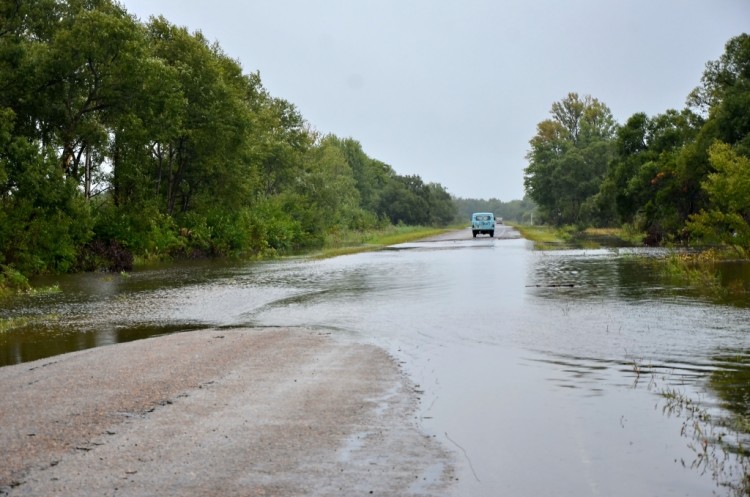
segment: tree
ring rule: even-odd
[[[750,248],[750,158],[739,154],[729,144],[717,142],[709,149],[709,159],[715,171],[707,176],[702,185],[710,200],[711,208],[692,216],[687,226],[691,234],[704,242],[729,244],[740,247],[746,250]]]
[[[245,145],[244,136],[250,125],[248,108],[245,102],[248,81],[244,79],[236,62],[229,59],[215,46],[211,47],[200,33],[191,34],[185,29],[172,26],[163,18],[151,19],[148,29],[153,52],[169,70],[163,72],[172,77],[167,80],[173,92],[165,101],[175,121],[167,126],[168,134],[157,133],[165,141],[151,144],[151,148],[158,151],[154,170],[167,214],[174,215],[191,211],[194,204],[200,211],[208,205],[215,206],[237,198],[231,193],[241,183],[241,166],[244,162]]]
[[[360,207],[360,196],[350,167],[334,136],[329,134],[311,148],[305,162],[305,173],[300,178],[298,192],[305,197],[304,212],[307,219],[303,226],[320,237],[333,228],[346,229],[355,225],[362,214]]]
[[[142,58],[143,39],[141,31],[134,20],[118,5],[106,0],[87,2],[78,1],[62,3],[50,15],[60,15],[54,28],[47,33],[49,40],[44,44],[31,42],[27,63],[34,68],[29,82],[34,98],[29,101],[29,109],[36,118],[43,142],[50,144],[59,149],[61,167],[66,175],[80,182],[89,177],[90,169],[82,170],[84,157],[107,146],[108,137],[107,116],[117,113],[116,107],[127,108],[138,84],[134,80],[140,72],[133,68]]]
[[[25,274],[31,274],[68,271],[75,267],[80,248],[90,239],[91,218],[88,204],[84,201],[71,178],[65,178],[54,151],[50,149],[40,149],[38,143],[23,137],[13,135],[15,120],[13,110],[0,108],[0,264],[13,267]]]
[[[425,196],[427,200],[429,212],[429,225],[436,226],[444,226],[448,224],[455,218],[457,210],[452,198],[445,188],[440,184],[435,182],[426,184],[425,192]]]
[[[738,86],[743,86],[750,78],[750,35],[742,34],[731,39],[726,43],[724,52],[718,60],[707,62],[701,81],[701,85],[694,89],[690,94],[687,101],[689,106],[705,113],[710,113],[712,109],[717,109],[727,97],[731,98],[732,90]]]
[[[524,184],[528,195],[539,205],[541,213],[547,220],[556,224],[584,223],[598,221],[594,206],[593,198],[599,191],[613,153],[613,139],[616,125],[609,109],[596,99],[589,96],[580,99],[577,93],[570,93],[565,99],[552,105],[551,113],[553,117],[538,124],[537,133],[530,141],[531,149],[527,155],[529,164],[525,170]]]
[[[330,136],[320,139],[292,102],[271,96],[262,85],[258,72],[245,74],[240,64],[198,33],[171,24],[161,16],[141,24],[114,0],[0,0],[0,264],[21,269],[25,273],[117,266],[104,259],[120,254],[130,261],[133,252],[147,257],[184,254],[192,256],[250,252],[273,253],[322,243],[326,233],[339,228],[367,228],[384,222],[387,211],[401,222],[442,223],[450,216],[451,198],[439,184],[424,184],[420,177],[399,177],[390,166],[367,156],[358,141]],[[405,208],[398,215],[384,194]]]
[[[664,113],[650,118],[643,113],[635,113],[616,133],[614,158],[600,192],[601,198],[611,203],[618,222],[635,224],[638,229],[647,232],[654,242],[660,241],[669,232],[673,233],[681,227],[690,210],[690,198],[685,195],[685,176],[681,173],[680,164],[683,159],[685,146],[693,141],[697,132],[698,117],[689,110],[681,111],[669,110]]]

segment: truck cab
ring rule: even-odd
[[[472,214],[471,221],[472,232],[474,239],[479,234],[488,234],[490,237],[494,237],[495,227],[495,218],[493,213],[485,212],[477,212]]]

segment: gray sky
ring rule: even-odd
[[[297,106],[304,118],[318,131],[358,139],[367,155],[391,165],[400,174],[419,174],[425,182],[440,182],[450,193],[461,197],[522,199],[524,159],[539,122],[549,117],[550,106],[572,92],[592,96],[607,104],[620,124],[637,111],[655,115],[671,108],[682,109],[688,93],[698,85],[706,62],[719,58],[729,38],[750,30],[750,0],[211,0],[121,0],[128,11],[146,22],[151,15],[162,15],[174,24],[201,31],[209,40],[218,42],[227,55],[239,60],[246,72],[259,71],[264,85],[273,96],[286,99]]]

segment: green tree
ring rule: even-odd
[[[305,171],[299,182],[299,193],[304,196],[304,213],[307,218],[304,224],[310,232],[319,237],[334,228],[345,229],[356,226],[363,213],[360,207],[360,198],[350,166],[335,137],[331,135],[325,137],[309,150],[305,165]]]
[[[392,218],[395,222],[440,224],[451,218],[452,202],[444,187],[413,177],[396,175],[392,167],[366,155],[357,141],[329,136],[319,140],[293,103],[269,95],[257,73],[244,73],[240,64],[198,33],[173,25],[161,16],[142,24],[114,0],[0,0],[0,265],[27,273],[116,266],[106,259],[121,253],[124,261],[131,252],[147,256],[278,252],[319,244],[328,231],[370,227]]]
[[[174,76],[168,80],[174,93],[165,100],[175,121],[167,129],[170,133],[162,135],[164,142],[152,144],[152,150],[158,150],[156,176],[167,214],[187,213],[196,205],[199,211],[207,205],[222,205],[238,198],[231,194],[240,182],[236,181],[241,172],[245,150],[243,137],[250,124],[247,106],[244,101],[247,81],[242,77],[239,66],[223,54],[218,47],[209,45],[200,33],[191,34],[184,28],[174,27],[162,18],[152,19],[148,27],[150,43],[154,54],[171,70],[165,72]]]
[[[538,124],[537,133],[530,141],[531,149],[527,155],[529,164],[525,170],[524,184],[528,195],[538,204],[542,215],[547,221],[558,224],[601,222],[594,197],[598,192],[613,154],[613,140],[616,124],[608,107],[589,95],[581,98],[575,93],[570,93],[565,99],[552,105],[551,113],[553,117]]]
[[[455,216],[456,210],[450,195],[440,184],[436,183],[425,184],[419,175],[400,175],[394,174],[390,181],[380,194],[381,203],[378,209],[394,224],[419,225],[432,225],[439,226],[448,224]]]
[[[429,215],[429,219],[428,224],[434,226],[444,226],[448,224],[455,218],[457,210],[452,198],[445,188],[440,183],[429,183],[425,186],[424,195],[428,203]]]
[[[75,267],[80,248],[90,239],[91,219],[88,204],[84,201],[73,180],[64,176],[53,150],[40,148],[37,142],[13,134],[15,119],[13,111],[9,109],[0,109],[0,264],[16,268],[24,274],[68,271]]]
[[[352,138],[341,139],[333,136],[332,141],[339,147],[351,169],[360,198],[360,206],[365,210],[381,216],[384,212],[379,212],[380,196],[392,177],[395,173],[391,166],[370,157],[364,152],[360,143]]]
[[[600,199],[605,199],[612,207],[619,222],[633,224],[639,229],[648,233],[651,241],[658,242],[668,233],[674,233],[681,227],[690,210],[690,198],[685,195],[685,183],[680,164],[684,164],[684,147],[693,142],[697,133],[700,119],[689,110],[681,111],[669,110],[663,114],[650,118],[643,113],[634,114],[616,133],[614,158],[600,192]]]
[[[709,174],[702,185],[710,200],[710,208],[692,216],[687,225],[689,232],[704,243],[715,243],[732,245],[746,250],[750,249],[750,158],[739,154],[729,144],[717,142],[709,149],[709,160],[715,171]]]
[[[504,202],[496,198],[487,199],[474,199],[454,198],[453,201],[457,210],[455,221],[460,222],[466,222],[471,216],[472,212],[493,212],[495,216],[509,221],[513,221],[521,223],[530,223],[533,221],[532,216],[537,207],[535,203],[527,197],[521,200],[512,200],[508,202]]]

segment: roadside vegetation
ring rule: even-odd
[[[393,167],[367,155],[357,140],[318,133],[291,102],[268,94],[257,72],[249,72],[215,43],[160,16],[141,22],[114,0],[32,0],[21,2],[0,2],[0,287],[5,291],[27,290],[30,275],[99,270],[122,272],[135,264],[164,259],[211,257],[268,257],[322,249],[341,233],[389,232],[392,226],[446,226],[457,216],[453,199],[440,184],[428,182],[418,176],[398,174]]]
[[[651,245],[722,246],[746,258],[750,244],[750,34],[741,34],[728,41],[723,55],[717,60],[708,62],[699,85],[687,96],[685,109],[670,109],[659,115],[633,114],[623,125],[615,122],[610,109],[596,98],[571,93],[552,105],[550,118],[538,123],[536,135],[531,139],[524,182],[528,197],[538,205],[535,222],[553,226],[610,227],[631,226],[633,231],[643,233],[642,244]]]
[[[509,223],[521,233],[523,237],[533,242],[536,249],[545,250],[564,248],[590,248],[635,246],[639,244],[639,233],[634,233],[628,227],[618,228],[597,228],[593,227],[581,228],[566,226],[557,227],[546,225],[525,225]]]
[[[674,249],[667,257],[643,258],[644,266],[679,285],[692,287],[715,297],[733,299],[746,298],[750,290],[744,280],[726,276],[742,267],[737,261],[748,261],[750,254],[750,35],[744,33],[730,39],[719,59],[707,63],[699,84],[686,98],[685,108],[667,110],[655,116],[637,113],[628,118],[624,124],[617,123],[606,104],[591,96],[571,93],[551,106],[550,117],[537,124],[537,132],[530,141],[524,180],[527,198],[537,206],[533,214],[535,223],[544,226],[517,226],[525,237],[534,241],[537,248],[615,246],[660,246]]]
[[[634,389],[645,379],[646,388],[658,394],[660,398],[658,406],[664,415],[681,421],[680,433],[693,457],[677,460],[683,467],[692,469],[711,477],[717,486],[716,495],[726,495],[732,497],[750,497],[750,420],[747,415],[748,401],[748,377],[750,372],[747,355],[732,356],[715,356],[713,362],[722,366],[714,368],[708,379],[708,386],[716,395],[719,400],[718,406],[688,394],[687,389],[674,385],[682,382],[669,377],[670,373],[657,370],[639,360],[633,360],[631,367],[635,378]]]
[[[392,225],[382,229],[365,231],[348,231],[332,233],[328,235],[323,249],[313,255],[318,258],[326,258],[369,251],[380,250],[389,246],[413,241],[441,234],[454,229],[459,229],[461,225],[454,225],[443,228],[439,228],[419,226]]]
[[[161,17],[139,21],[114,0],[33,0],[0,4],[0,292],[27,291],[30,275],[99,270],[119,272],[152,260],[225,256],[259,258],[304,252],[347,250],[380,244],[365,233],[389,233],[416,226],[438,228],[467,221],[472,211],[490,211],[512,223],[553,225],[554,230],[526,229],[526,236],[540,238],[540,246],[595,246],[621,242],[715,247],[747,259],[750,244],[750,36],[743,34],[728,40],[723,56],[708,63],[698,86],[687,96],[685,108],[656,115],[634,114],[623,124],[616,123],[608,106],[595,98],[571,93],[551,106],[551,117],[539,123],[530,144],[524,182],[527,197],[510,201],[452,198],[442,185],[396,172],[394,167],[366,154],[358,140],[318,133],[290,101],[273,96],[265,89],[258,72],[247,71],[220,46]]]

